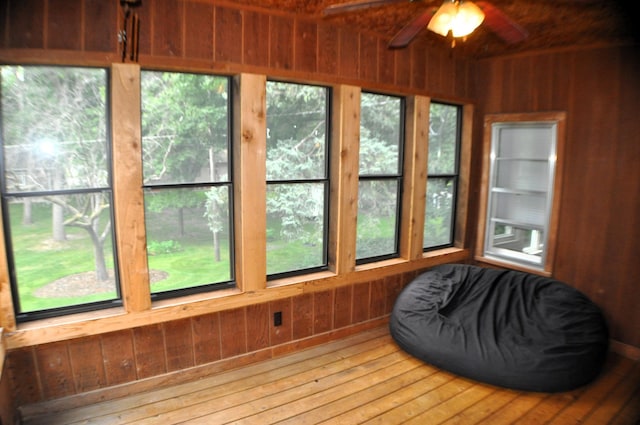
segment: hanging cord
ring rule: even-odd
[[[121,46],[121,59],[123,63],[128,59],[135,62],[138,62],[140,25],[140,19],[137,13],[133,12],[133,9],[141,5],[141,0],[120,0],[120,4],[123,9],[123,27],[118,33],[118,41]]]

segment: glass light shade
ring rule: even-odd
[[[446,0],[436,12],[429,22],[427,28],[432,31],[445,37],[452,28],[452,22],[457,13],[457,6],[455,2],[448,0]]]
[[[483,21],[485,15],[479,7],[470,2],[460,2],[458,5],[458,11],[452,22],[451,29],[454,37],[463,37],[473,32]]]
[[[427,26],[428,29],[445,37],[446,37],[451,30],[453,37],[463,37],[471,33],[481,24],[484,19],[484,14],[480,8],[471,2],[445,0],[441,7],[437,10]]]

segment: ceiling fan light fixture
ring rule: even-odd
[[[471,2],[464,2],[462,1],[458,3],[458,12],[452,24],[452,32],[454,37],[463,37],[472,33],[483,21],[485,16],[482,10],[478,6]]]
[[[430,30],[446,37],[451,30],[453,37],[464,37],[472,33],[484,20],[484,13],[478,6],[471,2],[460,1],[456,0],[445,0],[441,7],[434,14],[427,27]]]
[[[443,3],[430,20],[427,27],[429,30],[446,37],[451,29],[453,20],[457,13],[457,2],[450,0],[445,0]]]

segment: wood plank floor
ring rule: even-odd
[[[640,363],[612,354],[602,376],[588,386],[569,392],[557,394],[528,393],[502,389],[461,378],[418,361],[400,350],[393,342],[385,326],[306,350],[190,382],[86,406],[23,418],[25,424],[69,425],[76,424],[260,424],[448,424],[600,424],[633,425],[640,423]]]

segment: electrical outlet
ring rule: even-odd
[[[273,318],[274,326],[281,326],[282,324],[282,312],[278,311],[279,312],[275,312]]]

